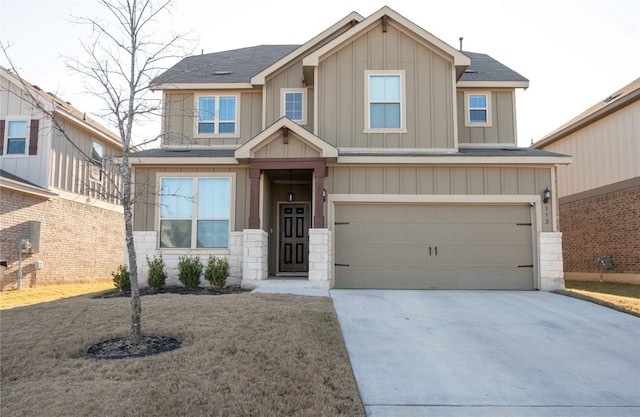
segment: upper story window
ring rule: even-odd
[[[27,150],[27,120],[22,120],[18,121],[14,120],[9,120],[7,123],[7,140],[6,153],[16,155],[25,155]]]
[[[94,141],[93,140],[92,147],[91,156],[91,160],[97,163],[101,163],[103,161],[104,157],[104,148],[102,144],[98,142]]]
[[[306,124],[305,89],[282,89],[283,94],[282,101],[282,116],[285,116],[291,120],[301,124]]]
[[[490,93],[486,92],[465,92],[465,126],[483,126],[481,127],[491,126],[490,97]]]
[[[196,105],[198,113],[197,128],[197,135],[202,136],[235,136],[237,132],[237,96],[198,96]]]
[[[182,177],[180,178],[161,178],[161,185],[162,189],[160,199],[160,248],[228,248],[229,231],[231,208],[231,177]]]
[[[365,71],[366,110],[365,125],[365,132],[405,132],[405,98],[404,71],[388,71]]]

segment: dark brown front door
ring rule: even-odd
[[[308,240],[309,218],[309,206],[306,204],[284,204],[280,206],[280,247],[279,256],[280,272],[308,272]]]

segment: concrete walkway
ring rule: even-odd
[[[363,403],[369,417],[467,416],[492,417],[515,416],[578,416],[583,417],[608,416],[640,416],[640,319],[590,303],[544,292],[433,291],[330,290]]]

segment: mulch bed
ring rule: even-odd
[[[140,344],[132,344],[129,337],[125,337],[109,339],[95,344],[89,347],[86,353],[89,358],[98,359],[118,359],[142,357],[153,355],[173,350],[179,348],[182,344],[182,340],[172,336],[154,335],[143,335],[142,340]],[[139,288],[140,296],[147,296],[161,294],[198,295],[216,295],[239,294],[249,292],[252,290],[243,289],[238,286],[231,286],[223,288],[202,287],[190,288],[182,286],[169,286],[162,289],[147,287]],[[131,297],[130,291],[122,291],[113,289],[95,296],[94,298],[104,298]]]
[[[201,287],[192,288],[181,286],[167,286],[162,289],[158,289],[149,287],[143,287],[139,289],[140,293],[140,296],[145,296],[161,294],[197,295],[216,295],[239,294],[252,291],[248,289],[243,289],[238,286],[231,286],[223,288]],[[95,298],[105,298],[126,297],[130,297],[131,295],[130,291],[122,291],[115,289],[97,295]]]

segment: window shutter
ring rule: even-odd
[[[37,155],[38,143],[39,124],[39,120],[36,119],[32,119],[30,125],[29,149],[29,155]]]
[[[2,155],[4,150],[5,134],[5,120],[0,120],[0,155]]]

